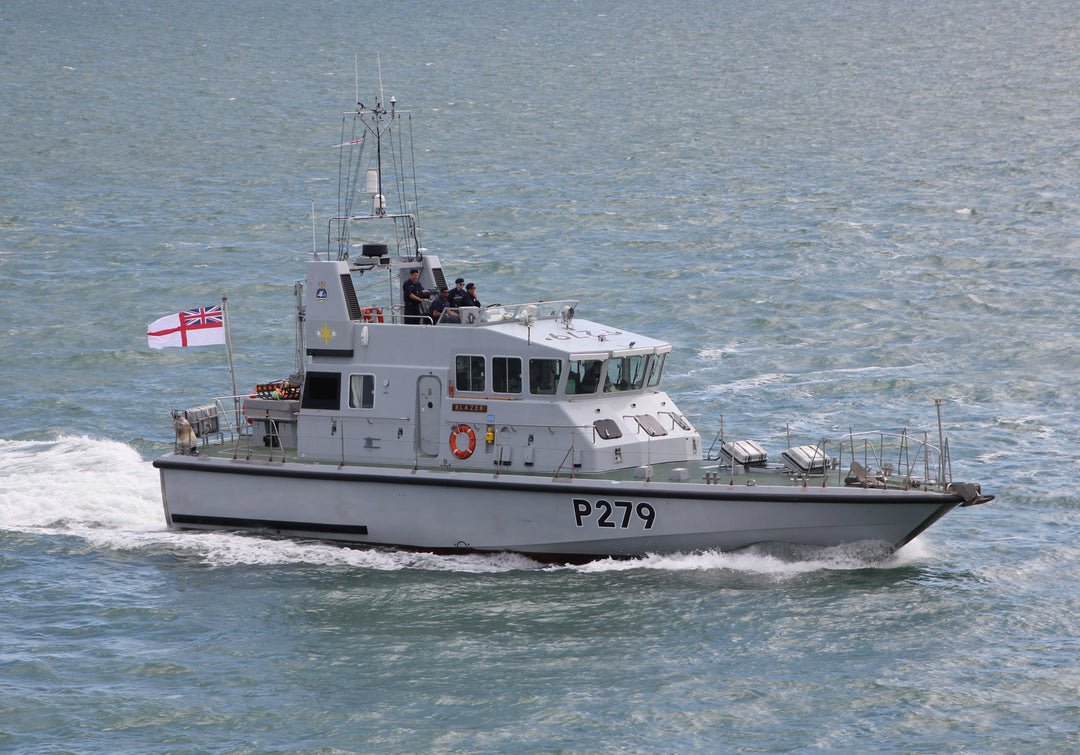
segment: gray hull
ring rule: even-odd
[[[897,490],[646,482],[639,480],[605,481],[387,468],[363,468],[290,462],[282,463],[168,455],[153,463],[160,470],[166,517],[171,526],[199,529],[262,529],[285,535],[440,552],[516,552],[544,560],[569,561],[715,549],[730,550],[761,543],[827,546],[874,540],[898,549],[963,501],[958,495]]]

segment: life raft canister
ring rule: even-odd
[[[468,424],[460,424],[452,429],[450,437],[450,449],[457,458],[462,459],[466,459],[470,457],[475,450],[476,442],[476,436],[474,430]],[[468,441],[467,447],[459,448],[459,438],[462,434],[467,435]]]
[[[362,315],[361,320],[362,322],[375,323],[375,322],[382,323],[384,322],[383,314],[380,308],[374,307],[366,307],[361,310]]]

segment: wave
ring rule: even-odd
[[[0,527],[7,529],[47,528],[60,530],[104,528],[143,531],[165,528],[157,472],[133,448],[123,443],[75,436],[64,436],[52,441],[26,441],[0,440],[0,479],[3,483],[0,499]]]
[[[930,546],[921,540],[916,540],[894,553],[886,544],[866,542],[827,547],[753,546],[733,552],[711,551],[690,554],[656,555],[625,561],[606,559],[574,568],[584,572],[623,571],[634,569],[649,569],[659,571],[705,571],[722,570],[780,578],[824,571],[849,571],[870,568],[899,568],[926,561],[933,554]]]

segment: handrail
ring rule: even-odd
[[[899,433],[876,430],[848,433],[841,436],[839,469],[843,470],[843,455],[845,446],[850,448],[852,462],[858,462],[858,450],[862,452],[864,466],[871,470],[876,464],[875,480],[887,485],[891,479],[905,487],[912,484],[943,486],[951,483],[951,461],[948,456],[948,450],[940,448],[929,441],[928,434],[924,432],[922,441],[905,430]],[[895,464],[885,457],[888,451],[895,451]],[[921,475],[915,473],[919,464],[923,467]],[[856,448],[856,441],[861,441],[861,448]],[[935,474],[943,479],[935,479]]]
[[[457,314],[458,319],[454,321],[441,318],[438,324],[481,326],[492,325],[510,322],[517,322],[529,326],[536,321],[571,317],[579,302],[573,299],[539,302],[530,302],[504,305],[498,304],[479,308],[479,320],[474,323],[461,323],[460,307],[448,307],[443,311]]]

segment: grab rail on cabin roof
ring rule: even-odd
[[[532,302],[505,305],[497,304],[479,308],[479,325],[489,325],[507,322],[519,322],[530,326],[535,321],[561,318],[568,321],[572,318],[578,304],[578,300],[564,300]],[[449,312],[458,316],[458,321],[440,318],[439,324],[460,325],[460,307],[448,307],[443,313]]]

